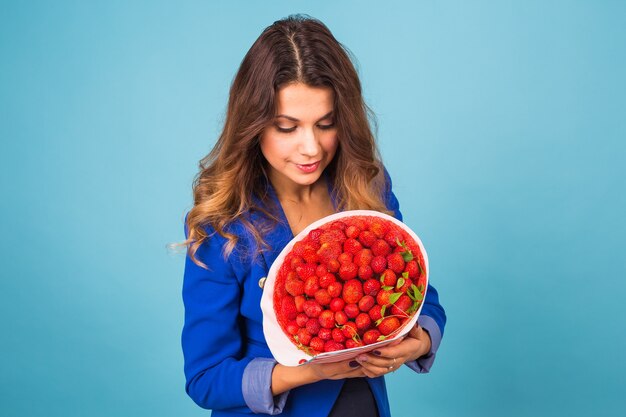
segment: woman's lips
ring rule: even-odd
[[[296,164],[296,165],[302,172],[307,173],[311,173],[315,171],[316,171],[320,164],[320,160],[316,162],[311,164]]]

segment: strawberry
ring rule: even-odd
[[[328,285],[327,290],[330,296],[333,297],[338,297],[341,295],[342,291],[342,287],[343,287],[341,283],[337,281],[333,282],[332,282]]]
[[[337,342],[344,342],[346,338],[343,333],[341,329],[337,328],[334,328],[331,332],[332,339]]]
[[[318,261],[318,256],[317,254],[318,246],[312,243],[306,243],[302,254],[302,258],[308,263],[317,263]]]
[[[372,344],[377,342],[379,337],[381,336],[381,334],[378,330],[374,329],[370,329],[372,330],[369,330],[364,333],[362,338],[364,343],[367,345]]]
[[[328,288],[328,286],[332,283],[336,281],[336,279],[335,275],[329,272],[328,272],[324,274],[324,275],[320,277],[319,282],[319,286],[322,288]]]
[[[376,321],[383,317],[382,310],[382,306],[377,304],[376,303],[368,312],[368,314],[372,320],[372,321]]]
[[[304,292],[307,296],[312,297],[316,294],[315,293],[319,288],[319,280],[317,276],[313,275],[308,278],[304,281]]]
[[[304,294],[304,283],[300,280],[296,278],[297,279],[288,280],[286,281],[285,286],[286,291],[293,296],[298,296]]]
[[[318,319],[312,318],[310,318],[307,322],[305,327],[308,332],[312,335],[316,335],[319,331],[321,327],[320,323],[319,323]]]
[[[316,266],[317,265],[306,263],[308,264],[300,264],[296,266],[295,270],[298,276],[303,280],[305,280],[310,277],[315,276]]]
[[[348,238],[357,239],[361,231],[358,226],[355,225],[351,225],[346,228],[345,233]]]
[[[405,272],[402,277],[398,278],[398,279],[396,283],[396,288],[398,292],[406,293],[413,283],[413,282],[410,278],[406,277],[407,273]]]
[[[381,220],[376,220],[378,219],[374,220],[373,220],[371,224],[369,225],[369,229],[375,236],[379,238],[383,238],[387,232],[388,230],[388,226]]]
[[[404,239],[402,234],[399,230],[395,229],[392,229],[385,234],[384,239],[390,246],[395,248],[395,247],[399,246],[398,243]]]
[[[339,275],[342,280],[347,281],[352,280],[357,277],[358,273],[358,268],[355,264],[350,262],[351,263],[345,263],[340,266],[339,271]]]
[[[373,272],[372,268],[368,265],[366,266],[359,266],[358,269],[357,276],[361,279],[365,281],[371,279],[373,276]]]
[[[371,247],[372,252],[374,256],[386,256],[392,252],[391,248],[387,242],[381,239],[379,239],[375,241]]]
[[[358,304],[359,310],[363,312],[367,312],[373,307],[376,302],[373,296],[369,295],[365,295],[359,300]]]
[[[341,253],[341,244],[335,241],[328,242],[322,243],[316,254],[320,263],[324,264],[328,264],[333,260],[337,259]]]
[[[358,241],[358,240],[352,238],[348,238],[343,244],[343,251],[349,253],[353,255],[360,251],[360,250],[364,248],[362,246]]]
[[[356,317],[355,321],[357,328],[360,332],[362,332],[366,330],[370,327],[372,323],[371,319],[367,313],[361,313]]]
[[[393,291],[389,290],[382,290],[377,294],[376,298],[377,304],[381,306],[384,306],[389,304],[389,299]]]
[[[369,279],[363,283],[363,288],[364,294],[374,296],[377,294],[381,287],[381,282],[375,279]]]
[[[412,260],[408,262],[407,261],[405,268],[406,272],[407,272],[409,277],[413,279],[417,278],[420,274],[420,270],[416,260]]]
[[[339,255],[338,260],[340,263],[341,264],[352,263],[353,257],[353,255],[352,254],[348,252],[344,252]]]
[[[395,315],[403,317],[409,317],[407,312],[413,304],[413,302],[408,295],[404,294],[399,297],[399,298],[393,305],[391,311],[392,315]]]
[[[345,349],[345,346],[341,343],[336,342],[332,340],[328,340],[330,341],[325,342],[324,349],[325,352],[331,352]]]
[[[317,336],[324,341],[330,340],[331,338],[331,329],[326,328],[322,327],[319,331]]]
[[[397,281],[397,277],[393,270],[387,269],[381,274],[380,279],[382,286],[395,286]],[[305,293],[306,291],[306,283],[305,285]]]
[[[330,310],[334,312],[340,311],[344,309],[345,305],[345,301],[341,298],[337,297],[331,300],[330,305]]]
[[[292,254],[295,256],[300,257],[303,255],[305,246],[305,242],[303,241],[299,241],[295,243],[292,249]]]
[[[297,266],[305,263],[302,257],[298,256],[293,256],[289,262],[289,264],[292,270],[296,270]]]
[[[307,316],[312,318],[316,318],[321,314],[322,310],[322,308],[317,301],[313,300],[306,300],[303,306],[304,310],[304,312]]]
[[[306,300],[306,299],[303,295],[299,295],[294,297],[295,306],[298,313],[302,313],[304,311],[303,306],[303,305]]]
[[[365,220],[365,219],[358,217],[354,217],[350,218],[350,225],[352,225],[356,226],[359,230],[363,230],[367,228],[367,223]]]
[[[344,300],[347,304],[356,303],[363,297],[363,290],[362,285],[360,281],[355,279],[352,279],[345,283],[343,287],[342,296]]]
[[[335,324],[335,320],[333,311],[328,310],[326,310],[322,312],[318,318],[319,323],[323,328],[330,329],[334,328]]]
[[[341,245],[346,239],[346,237],[342,230],[336,229],[331,229],[329,230],[325,230],[320,236],[319,241],[322,246],[325,243],[335,242],[339,242]]]
[[[385,257],[383,256],[375,256],[372,258],[371,265],[372,269],[374,273],[380,274],[381,273],[386,269],[387,265],[387,261]]]
[[[326,306],[330,304],[332,297],[331,297],[326,289],[320,289],[316,291],[314,296],[316,301],[322,306]]]
[[[394,253],[387,256],[387,262],[388,268],[392,270],[397,274],[401,274],[404,270],[405,266],[405,262],[401,254],[397,252]]]
[[[321,338],[317,337],[313,337],[310,342],[309,346],[313,349],[318,352],[324,352],[325,343]]]
[[[297,325],[301,328],[306,326],[306,324],[309,319],[309,318],[305,313],[301,313],[297,315],[296,320]]]
[[[321,234],[323,233],[323,230],[319,228],[316,228],[309,232],[308,237],[311,241],[317,244],[319,244]]]
[[[297,313],[296,307],[295,305],[294,298],[290,296],[286,296],[282,298],[281,305],[281,315],[287,319],[292,320],[296,319]]]
[[[344,307],[344,311],[347,317],[351,319],[353,319],[357,317],[360,312],[360,311],[357,304],[351,303],[353,304],[348,304]]]
[[[354,254],[353,261],[356,265],[361,266],[370,266],[373,257],[372,252],[370,249],[365,248],[358,251]]]
[[[386,317],[382,319],[382,321],[378,324],[377,328],[382,334],[386,336],[392,333],[399,328],[400,322],[397,317],[389,316],[391,317]]]
[[[355,337],[353,336],[358,336],[358,329],[355,323],[350,321],[346,323],[341,327],[341,330],[346,339],[351,338]]]
[[[289,322],[286,327],[287,332],[291,335],[296,335],[300,327],[295,320],[293,320]]]
[[[316,268],[315,275],[319,277],[320,278],[327,274],[328,272],[328,271],[327,267],[323,264],[318,264],[318,266]]]
[[[307,328],[300,328],[296,336],[298,341],[303,345],[308,346],[310,342],[312,337],[310,333],[305,329]]]
[[[341,325],[345,324],[348,320],[348,317],[345,311],[338,311],[336,312],[335,313],[335,320],[337,324]]]
[[[363,342],[352,339],[348,339],[345,341],[345,345],[346,349],[348,349],[363,346]]]
[[[358,239],[361,244],[365,247],[371,247],[372,245],[376,240],[377,239],[375,235],[371,232],[367,230],[363,230],[359,235]]]
[[[337,259],[330,259],[327,265],[330,272],[334,272],[332,273],[338,272],[339,269],[341,264],[340,263]]]
[[[345,230],[347,226],[343,221],[337,220],[330,224],[330,228],[333,229],[337,229],[343,231]]]

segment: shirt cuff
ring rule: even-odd
[[[243,396],[247,406],[255,413],[262,413],[272,415],[280,414],[283,410],[289,393],[289,390],[276,396],[272,395],[271,388],[272,372],[274,367],[277,363],[274,359],[268,358],[255,358],[245,367],[242,382],[242,388]]]
[[[406,365],[417,373],[428,373],[433,363],[442,338],[440,330],[434,319],[428,316],[420,316],[418,319],[418,324],[429,334],[431,341],[431,350],[425,355],[412,362],[407,362]]]

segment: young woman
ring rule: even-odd
[[[312,222],[338,211],[357,209],[379,210],[401,219],[398,202],[391,190],[391,182],[383,166],[368,121],[368,112],[362,97],[359,79],[346,51],[321,22],[307,17],[293,16],[274,23],[261,34],[246,55],[232,83],[224,128],[214,148],[200,164],[200,171],[194,183],[194,206],[187,215],[185,228],[188,248],[183,287],[185,322],[182,336],[187,392],[199,406],[212,409],[214,417],[249,415],[253,413],[278,414],[285,416],[390,416],[384,376],[405,364],[417,372],[428,372],[442,336],[446,318],[435,289],[429,286],[418,324],[403,340],[352,360],[330,364],[308,364],[297,367],[282,366],[274,360],[263,335],[260,302],[264,280],[272,263],[285,245],[299,232]]]

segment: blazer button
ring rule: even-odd
[[[263,289],[267,278],[265,277],[263,277],[259,279],[258,284],[261,289]]]

